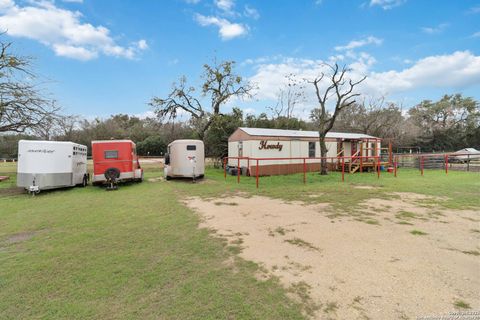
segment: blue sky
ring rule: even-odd
[[[386,0],[341,1],[337,0],[280,0],[276,1],[208,0],[119,1],[115,0],[0,0],[0,28],[8,31],[6,36],[18,53],[34,57],[34,66],[46,88],[66,112],[91,117],[122,113],[143,115],[149,112],[148,102],[153,95],[165,96],[174,81],[184,74],[194,84],[199,83],[203,64],[213,60],[236,60],[239,74],[258,85],[257,99],[250,101],[230,101],[226,109],[237,105],[248,112],[257,114],[275,102],[277,91],[286,84],[284,75],[293,72],[300,78],[310,78],[322,72],[322,61],[351,65],[353,78],[366,75],[367,79],[359,90],[368,97],[383,96],[408,108],[423,99],[438,99],[442,94],[460,92],[480,100],[480,1]],[[299,115],[305,116],[314,105],[312,100],[306,101]]]

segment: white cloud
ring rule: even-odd
[[[83,3],[83,0],[62,0],[63,2],[72,3]]]
[[[446,23],[442,23],[437,26],[433,27],[425,27],[421,28],[424,33],[431,34],[437,34],[442,32],[450,25]]]
[[[392,70],[374,73],[371,69],[375,63],[375,59],[367,53],[359,53],[349,65],[351,78],[357,80],[366,75],[367,79],[358,87],[358,91],[365,95],[372,96],[383,96],[425,88],[460,89],[480,84],[480,56],[475,55],[468,51],[458,51],[451,54],[426,57],[414,62],[407,67],[400,71]],[[255,65],[255,74],[248,79],[258,85],[257,98],[267,100],[275,100],[278,89],[287,84],[286,75],[295,74],[298,79],[312,79],[319,76],[325,69],[323,60],[302,59],[283,57],[281,61],[265,62]],[[314,103],[314,97],[310,96],[309,101]],[[327,61],[331,64],[335,61]],[[313,91],[307,93],[313,94]]]
[[[96,58],[101,54],[132,59],[141,51],[148,47],[145,40],[141,40],[128,46],[120,46],[110,35],[110,31],[102,26],[94,26],[88,23],[81,22],[82,14],[77,11],[72,11],[56,7],[54,3],[49,1],[30,2],[31,5],[21,7],[12,0],[0,0],[0,28],[7,31],[10,36],[27,38],[38,41],[54,50],[56,55],[82,60],[88,60]]]
[[[388,10],[401,5],[405,3],[407,1],[405,0],[370,0],[370,6],[379,6],[383,8],[384,10]]]
[[[478,32],[477,32],[473,34],[472,33],[472,37],[477,38],[475,37],[480,37],[480,31]]]
[[[235,4],[234,0],[214,0],[215,5],[221,10],[227,13],[228,13],[232,12],[233,8],[234,8]]]
[[[248,17],[252,18],[256,20],[260,18],[260,14],[259,13],[255,8],[251,7],[248,5],[246,5],[244,10],[244,14],[247,18]]]
[[[347,45],[343,46],[336,46],[335,49],[337,51],[350,50],[368,45],[373,44],[378,45],[382,44],[383,40],[375,37],[373,36],[369,36],[365,38],[360,40],[356,40],[350,41]]]
[[[201,1],[199,0],[184,0],[186,3],[191,4],[197,4]]]
[[[225,19],[217,17],[211,16],[205,16],[198,14],[195,17],[196,21],[202,26],[208,26],[213,25],[219,27],[219,33],[220,37],[224,40],[229,40],[238,37],[242,36],[248,33],[247,27],[241,24],[237,23],[233,23]]]
[[[448,55],[443,55],[431,56],[418,60],[410,67],[400,71],[372,72],[367,79],[365,85],[370,89],[374,89],[383,94],[388,94],[422,88],[445,88],[449,89],[454,88],[463,88],[480,83],[480,56],[476,56],[468,51],[458,51]]]
[[[142,39],[138,41],[137,44],[138,48],[142,50],[144,50],[148,49],[148,45],[146,41],[147,40]]]
[[[89,50],[83,47],[79,47],[67,45],[59,44],[53,44],[53,48],[57,55],[62,56],[68,57],[80,60],[84,60],[84,61],[93,59],[98,57],[98,53],[94,51]]]

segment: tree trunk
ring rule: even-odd
[[[327,169],[327,161],[326,156],[327,158],[327,152],[328,152],[325,140],[326,134],[319,132],[319,139],[321,155],[321,170],[320,174],[322,175],[326,175],[328,174]]]

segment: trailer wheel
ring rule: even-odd
[[[166,176],[165,178],[167,181],[171,180],[171,177],[170,176]]]

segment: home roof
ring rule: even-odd
[[[99,143],[133,143],[133,141],[131,140],[121,139],[123,140],[94,140],[91,142],[92,144]]]
[[[320,134],[316,131],[288,130],[281,129],[259,128],[254,128],[240,127],[240,129],[249,135],[254,136],[264,136],[281,137],[304,138],[318,138]],[[376,137],[364,134],[354,133],[328,132],[326,136],[327,138],[342,139],[379,139]]]

